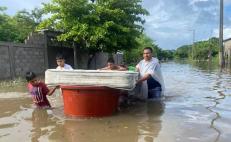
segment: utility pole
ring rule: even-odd
[[[223,39],[223,9],[224,5],[223,0],[220,0],[220,18],[219,33],[219,65],[222,67],[224,67],[225,63],[224,58],[224,54]]]

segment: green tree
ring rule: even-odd
[[[7,9],[6,8],[0,7],[0,41],[17,42],[23,42],[29,34],[30,33],[35,30],[36,26],[41,22],[42,18],[43,10],[36,8],[30,12],[23,10],[17,12],[16,15],[12,16],[7,15],[3,12]]]
[[[160,49],[158,46],[153,40],[146,35],[144,34],[143,34],[138,38],[135,40],[138,42],[138,46],[135,48],[129,49],[131,50],[124,51],[124,58],[126,63],[129,64],[133,64],[133,65],[137,63],[137,62],[143,58],[142,55],[144,47],[151,47],[153,49],[153,53],[154,57],[156,57],[161,60],[164,59],[172,59],[173,55],[173,52],[168,51]]]
[[[14,17],[13,18],[14,22],[15,22],[14,26],[17,33],[17,35],[14,40],[15,41],[19,42],[23,42],[29,34],[29,33],[33,32],[38,24],[42,21],[43,11],[44,10],[36,8],[29,12],[25,10],[18,11]]]
[[[170,60],[174,59],[174,52],[176,51],[172,50],[161,50],[161,52],[159,56],[159,59],[164,60]]]
[[[190,45],[184,45],[176,49],[175,54],[174,52],[174,57],[178,59],[179,58],[189,58],[191,52],[192,46]]]
[[[144,21],[141,17],[141,15],[147,15],[148,13],[141,5],[141,0],[96,0],[91,2],[88,0],[52,0],[52,2],[48,4],[44,4],[44,9],[46,13],[51,13],[51,17],[45,20],[40,24],[39,29],[47,28],[56,30],[64,32],[58,36],[58,40],[65,41],[69,40],[74,41],[82,47],[87,48],[109,52],[115,52],[119,50],[125,49],[129,49],[137,46],[138,44],[135,39],[142,33],[143,29],[141,25]]]
[[[0,7],[0,41],[12,41],[16,35],[16,33],[12,31],[16,30],[15,29],[13,20],[10,16],[6,15],[4,11],[8,8],[4,7]]]
[[[13,31],[18,33],[15,38],[14,41],[19,42],[23,42],[29,34],[31,32],[35,29],[35,23],[31,17],[30,13],[29,12],[25,10],[21,10],[20,12],[19,10],[13,18],[14,21],[15,31]]]
[[[42,18],[44,15],[44,10],[39,8],[35,8],[31,11],[30,16],[32,20],[33,20],[35,25],[37,26],[42,22]]]
[[[185,45],[178,48],[174,54],[175,58],[190,58],[194,60],[206,60],[210,57],[216,57],[218,54],[219,50],[218,46],[219,42],[219,39],[214,37],[208,40],[204,41],[199,41],[197,42],[193,45]]]

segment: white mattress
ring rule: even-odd
[[[125,90],[132,90],[135,86],[136,81],[138,78],[138,74],[137,72],[125,71],[115,71],[87,70],[70,70],[62,71],[54,69],[47,69],[45,73],[45,82],[46,84],[51,86],[56,85],[82,85],[99,86],[103,86],[120,89]]]

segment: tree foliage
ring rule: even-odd
[[[216,57],[219,51],[218,44],[219,46],[219,39],[214,37],[206,41],[199,41],[197,42],[193,45],[185,45],[178,48],[177,49],[175,53],[174,52],[174,57],[177,58],[190,58],[196,60],[206,60],[210,57]]]
[[[7,9],[4,7],[0,7],[0,41],[11,41],[11,39],[12,39],[17,35],[13,32],[11,32],[15,30],[14,25],[13,27],[13,22],[12,18],[4,13],[4,11]]]
[[[34,31],[36,27],[42,21],[41,17],[42,18],[43,11],[41,9],[35,8],[35,9],[30,12],[29,12],[25,10],[18,11],[14,17],[13,18],[15,29],[16,34],[17,32],[17,36],[15,37],[15,41],[22,42],[24,41],[27,36],[28,36],[30,32]]]
[[[217,55],[219,51],[219,39],[217,38],[212,38],[206,41],[202,41],[195,43],[195,46],[193,48],[193,55],[192,53],[193,57],[191,58],[198,60],[205,60],[209,58],[209,56],[213,57],[217,56]]]
[[[173,52],[175,51],[167,50],[163,50],[160,48],[158,46],[153,40],[146,35],[145,34],[141,34],[136,40],[138,44],[139,45],[135,48],[125,51],[124,52],[124,59],[127,64],[136,64],[137,62],[143,58],[142,55],[144,47],[151,47],[153,50],[153,56],[158,58],[160,60],[173,59]]]
[[[174,57],[177,58],[187,58],[191,55],[189,55],[192,48],[191,47],[193,46],[189,45],[184,45],[178,48],[177,49],[174,54]]]
[[[137,46],[136,38],[142,33],[143,27],[140,25],[145,22],[141,17],[141,15],[147,15],[148,13],[141,5],[141,0],[97,0],[93,1],[85,0],[52,0],[52,2],[48,4],[44,4],[44,9],[46,12],[51,14],[51,17],[45,20],[40,24],[39,29],[44,29],[42,28],[58,30],[64,32],[57,38],[62,41],[72,40],[79,44],[81,47],[85,47],[110,52],[115,52],[122,49],[129,49]]]
[[[29,12],[25,10],[18,11],[15,16],[10,16],[4,13],[4,12],[6,9],[7,8],[0,7],[0,41],[17,42],[23,42],[29,34],[30,32],[34,31],[35,27],[41,22],[42,18],[43,11],[40,9],[36,8],[30,12]]]

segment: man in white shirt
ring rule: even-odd
[[[148,47],[145,47],[143,51],[143,57],[144,59],[139,62],[136,66],[136,70],[140,73],[140,78],[137,82],[138,85],[141,85],[141,88],[139,93],[137,94],[139,98],[143,99],[160,98],[163,94],[163,92],[165,88],[163,79],[160,67],[159,60],[156,58],[152,57],[152,52],[153,52],[152,48]]]
[[[58,54],[56,57],[56,61],[58,66],[57,67],[56,69],[61,70],[73,70],[73,69],[70,65],[66,64],[65,65],[65,60],[63,55],[62,54]]]

